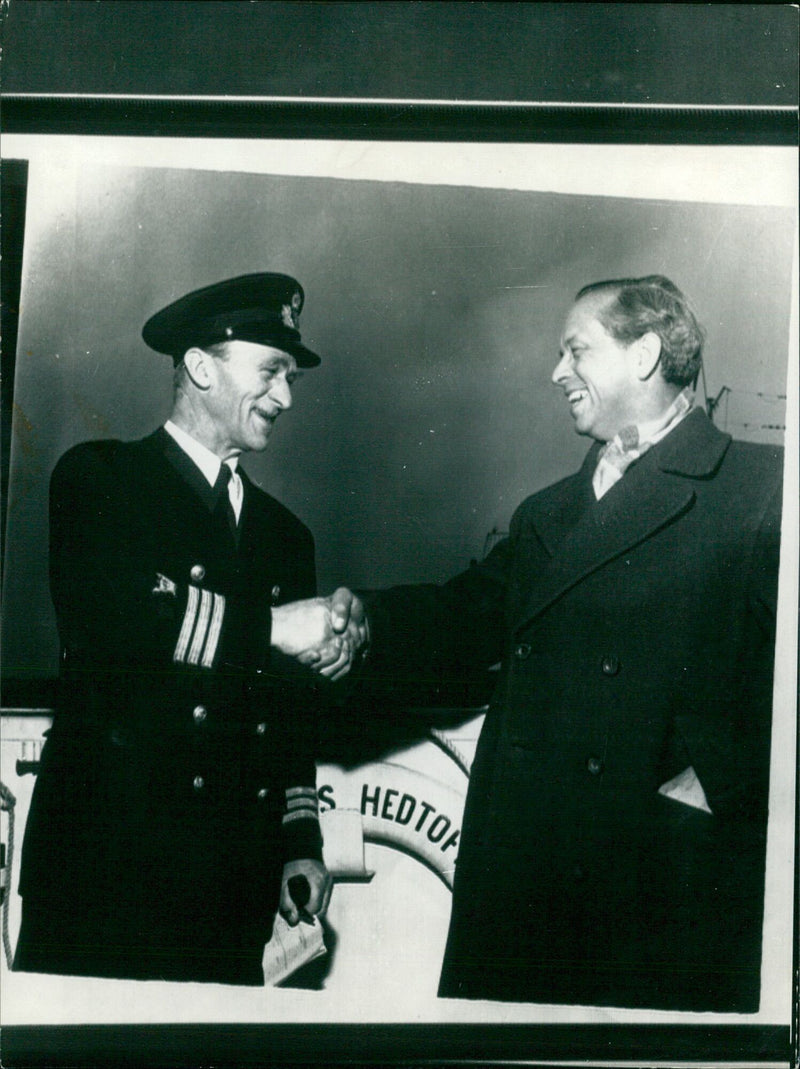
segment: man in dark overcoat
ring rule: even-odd
[[[311,533],[292,513],[252,483],[237,462],[243,453],[265,449],[275,421],[290,406],[297,370],[321,362],[301,341],[298,322],[304,290],[289,276],[264,272],[227,280],[184,296],[150,318],[143,331],[144,341],[175,360],[173,414],[164,426],[138,442],[96,441],[76,445],[62,457],[51,478],[50,579],[61,644],[61,695],[41,761],[24,843],[20,885],[24,911],[14,967],[22,970],[133,978],[260,984],[263,947],[269,941],[276,907],[297,924],[299,896],[311,915],[325,911],[331,884],[322,860],[311,740],[321,681],[292,659],[310,637],[301,618],[286,603],[315,596],[314,544]],[[324,674],[337,678],[345,662],[341,641],[329,649]]]
[[[500,662],[498,684],[480,735],[466,802],[440,992],[441,996],[687,1010],[756,1011],[759,995],[782,461],[780,448],[731,441],[693,403],[692,390],[700,369],[702,332],[682,293],[662,275],[605,282],[583,289],[567,317],[553,381],[560,388],[578,432],[595,440],[580,470],[524,501],[512,519],[509,536],[482,562],[444,585],[401,587],[364,597],[371,638],[363,675],[391,687],[411,678],[433,679]],[[336,617],[362,617],[359,599],[334,606]]]

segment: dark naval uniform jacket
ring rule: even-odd
[[[445,585],[396,588],[368,599],[372,644],[365,668],[388,685],[411,674],[426,678],[502,661],[497,690],[486,716],[471,774],[455,878],[452,915],[440,987],[441,996],[691,1010],[754,1011],[758,1008],[780,507],[781,450],[732,441],[696,409],[634,465],[598,503],[591,488],[596,445],[579,472],[526,499],[513,518],[509,536],[481,563]],[[691,766],[704,789],[711,813],[660,793],[658,788]]]
[[[94,441],[72,448],[58,463],[51,482],[51,589],[61,641],[61,696],[43,752],[24,843],[20,884],[24,917],[14,967],[26,970],[126,977],[261,984],[261,957],[278,903],[282,866],[289,859],[321,857],[312,742],[314,711],[319,700],[316,679],[270,648],[271,605],[315,595],[314,549],[311,534],[295,516],[243,476],[243,502],[237,543],[206,479],[162,428],[140,442]]]

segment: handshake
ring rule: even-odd
[[[271,645],[329,679],[336,680],[348,673],[358,655],[365,649],[369,639],[369,628],[364,606],[360,599],[348,589],[341,587],[328,597],[317,597],[290,603],[272,608]]]

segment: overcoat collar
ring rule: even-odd
[[[539,493],[532,501],[526,518],[551,558],[540,574],[530,577],[530,593],[514,626],[517,630],[546,609],[566,591],[606,563],[629,550],[693,507],[695,496],[692,480],[711,477],[720,465],[731,439],[716,429],[701,409],[696,409],[628,471],[600,502],[595,502],[590,485],[599,446],[592,446],[579,473]]]

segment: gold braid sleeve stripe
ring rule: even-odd
[[[226,601],[224,596],[190,585],[185,613],[172,660],[177,663],[187,663],[212,668],[220,638],[225,611]]]

